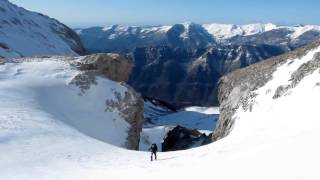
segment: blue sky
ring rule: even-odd
[[[265,23],[270,22],[280,24],[320,24],[320,0],[8,0],[29,10],[37,11],[55,18],[72,27],[76,27],[99,26],[115,24],[138,25],[142,25],[171,24],[189,21],[200,23],[231,23],[236,24],[259,23]]]

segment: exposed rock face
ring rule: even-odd
[[[113,92],[115,93],[116,100],[107,100],[106,103],[107,108],[106,111],[111,111],[118,110],[120,113],[121,117],[127,121],[130,125],[130,129],[128,133],[127,146],[130,149],[138,150],[139,147],[140,133],[142,131],[142,127],[144,122],[143,111],[144,113],[144,103],[143,99],[140,94],[137,93],[134,89],[127,85],[123,83],[121,84],[125,86],[129,89],[128,90],[123,97],[121,94],[117,92]]]
[[[136,90],[145,96],[163,100],[173,105],[178,108],[185,106],[196,105],[205,106],[218,105],[217,96],[217,83],[220,77],[232,71],[260,61],[266,58],[284,53],[282,49],[266,45],[257,46],[243,45],[239,46],[227,46],[219,48],[188,50],[179,48],[163,47],[136,48],[132,55],[134,66],[129,82]]]
[[[95,80],[97,76],[103,76],[114,81],[122,82],[121,85],[126,87],[127,91],[123,95],[115,90],[114,94],[117,99],[112,99],[106,100],[106,111],[117,111],[121,114],[119,115],[130,124],[130,128],[128,132],[127,144],[127,148],[137,150],[139,146],[140,133],[142,129],[143,121],[143,112],[144,102],[142,97],[132,88],[124,83],[128,81],[129,75],[131,73],[132,65],[124,57],[114,54],[96,54],[92,55],[86,56],[74,64],[84,73],[77,75],[71,83],[78,85],[83,91],[90,88],[90,85],[96,85],[96,80]]]
[[[192,49],[201,48],[205,48],[207,47],[215,44],[215,40],[212,36],[212,35],[207,32],[201,25],[193,23],[185,23],[183,24],[178,24],[174,25],[168,30],[166,34],[167,36],[168,46],[176,48],[180,48],[192,50]]]
[[[211,137],[210,135],[208,136],[199,132],[199,131],[191,129],[189,129],[179,126],[178,126],[169,131],[162,144],[162,150],[163,152],[170,151],[185,150],[194,147],[196,147],[208,144],[211,142]]]
[[[320,40],[305,47],[291,52],[284,55],[278,56],[270,59],[250,66],[246,68],[241,69],[229,74],[221,78],[219,85],[218,96],[220,104],[220,115],[217,124],[216,128],[213,133],[212,139],[215,141],[224,137],[228,135],[232,129],[235,120],[233,116],[235,112],[238,108],[242,108],[245,110],[250,110],[252,106],[251,98],[257,96],[253,91],[261,87],[265,84],[272,78],[272,74],[276,71],[277,67],[285,63],[289,60],[301,57],[307,54],[311,50],[319,46],[320,44]],[[279,87],[274,96],[274,98],[280,97],[282,95],[290,88],[295,87],[303,77],[308,74],[311,73],[319,67],[319,54],[316,54],[311,61],[303,65],[295,72],[292,75],[291,85],[287,87]]]
[[[106,77],[109,79],[120,82],[127,82],[132,69],[132,65],[128,62],[128,60],[123,57],[119,55],[113,54],[94,54],[92,55],[86,56],[80,61],[76,64],[81,71],[85,71],[87,73],[93,73],[97,75],[101,75]]]
[[[286,86],[282,86],[278,87],[273,97],[275,99],[280,97],[285,94],[288,90],[293,88],[296,87],[303,78],[308,75],[311,74],[320,67],[320,53],[316,53],[312,60],[304,64],[296,71],[292,73],[291,78],[291,84],[290,84]]]

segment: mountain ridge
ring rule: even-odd
[[[97,27],[77,31],[87,51],[94,53],[99,52],[115,52],[126,55],[132,59],[134,66],[133,72],[128,83],[145,96],[163,100],[174,105],[177,108],[194,105],[201,106],[210,106],[218,104],[217,97],[217,83],[219,78],[232,71],[290,51],[303,46],[319,38],[320,40],[320,26],[307,25],[289,26],[283,26],[271,24],[225,25],[218,24],[204,25],[189,22],[170,26],[148,26],[144,27],[134,26],[125,26],[117,25],[103,28]],[[209,34],[209,29],[212,33],[216,33],[216,35]],[[228,37],[225,39],[215,37]]]
[[[83,54],[85,51],[78,35],[71,29],[57,20],[49,17],[40,13],[29,11],[6,0],[0,0],[0,33],[2,34],[0,37],[0,57],[18,57],[48,55],[76,55]]]

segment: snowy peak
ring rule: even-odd
[[[207,47],[214,44],[215,42],[213,37],[199,24],[188,22],[186,23],[173,25],[167,33],[167,37],[169,42],[171,46],[176,47],[180,47],[188,49],[203,48]]]
[[[184,22],[186,23],[175,24],[171,26],[127,26],[117,25],[105,27],[95,27],[84,29],[76,29],[87,50],[91,52],[126,52],[132,50],[137,47],[160,46],[164,46],[177,47],[189,49],[204,48],[210,46],[236,44],[240,45],[245,44],[265,44],[278,46],[283,45],[287,45],[289,49],[303,46],[320,37],[320,26],[313,25],[291,26],[283,26],[270,23],[264,24],[249,24],[245,25],[223,24],[198,24],[191,22]]]
[[[76,55],[85,52],[78,36],[74,31],[56,20],[43,15],[39,13],[29,11],[15,5],[6,0],[0,0],[0,32],[3,36],[0,36],[0,56],[5,57],[17,57],[41,55]]]
[[[249,24],[245,25],[223,24],[204,24],[203,27],[211,34],[216,38],[222,40],[228,39],[237,36],[247,36],[260,34],[271,31],[279,29],[282,29],[292,31],[287,35],[293,40],[297,38],[303,34],[309,31],[315,31],[319,33],[320,33],[320,26],[314,25],[307,25],[291,26],[287,26],[277,25],[270,23],[266,23],[268,24]]]
[[[224,24],[205,24],[203,25],[206,30],[211,34],[218,39],[227,39],[238,35],[239,36],[245,36],[257,34],[262,33],[276,29],[281,27],[274,24],[270,23],[266,24],[252,24],[244,25]]]

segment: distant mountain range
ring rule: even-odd
[[[160,99],[172,104],[178,108],[192,105],[209,106],[218,104],[217,95],[217,89],[219,78],[226,74],[235,70],[292,50],[303,46],[315,40],[320,38],[320,26],[312,25],[284,26],[269,24],[232,25],[224,24],[208,24],[184,23],[170,26],[125,26],[117,25],[106,27],[95,27],[84,29],[76,29],[86,50],[91,53],[102,52],[115,52],[124,54],[131,58],[135,66],[129,81],[130,85],[145,96]]]
[[[202,48],[224,44],[251,44],[249,45],[256,44],[281,45],[291,48],[296,48],[319,37],[320,37],[320,26],[312,25],[284,26],[272,24],[253,24],[243,25],[221,24],[208,24],[185,23],[169,26],[127,26],[115,25],[107,27],[93,27],[85,29],[76,29],[86,49],[91,52],[99,52],[104,51],[119,52],[130,51],[136,47],[147,46],[165,46],[185,48],[189,49],[196,48]]]

